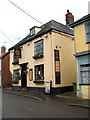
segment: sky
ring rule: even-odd
[[[49,21],[52,20],[58,21],[59,22],[63,24],[66,24],[65,17],[66,12],[67,14],[67,8],[74,16],[74,21],[78,20],[79,19],[88,14],[88,3],[90,0],[10,0],[13,2],[17,3],[17,4],[31,15],[37,19],[44,24]],[[2,45],[5,45],[7,49],[7,50],[15,44],[21,40],[28,35],[30,31],[29,29],[34,26],[41,26],[41,24],[36,21],[21,11],[9,2],[9,0],[0,0],[0,49]]]

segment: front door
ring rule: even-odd
[[[22,88],[28,87],[27,86],[27,64],[22,64],[21,67],[21,84]]]

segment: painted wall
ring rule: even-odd
[[[79,25],[74,27],[75,43],[76,49],[76,54],[77,52],[88,51],[86,50],[90,49],[90,44],[86,44],[86,38],[85,27],[85,23],[88,23],[86,22],[84,23],[83,23]],[[90,22],[89,20],[88,22]]]
[[[44,64],[44,81],[48,80],[52,80],[52,87],[54,87],[69,86],[73,84],[71,83],[76,81],[76,76],[75,61],[75,57],[73,56],[74,52],[74,44],[73,37],[63,34],[62,34],[55,32],[51,32],[51,34],[49,33],[48,32],[47,37],[42,36],[30,42],[30,45],[24,44],[22,50],[22,57],[19,61],[19,65],[20,64],[27,62],[28,62],[27,68],[28,66],[29,68],[28,70],[33,68],[33,80],[35,79],[34,72],[34,66],[37,65]],[[55,68],[54,55],[54,51],[56,48],[56,46],[61,46],[61,49],[59,49],[60,53],[60,58],[61,80],[61,84],[59,85],[55,85]],[[34,42],[39,41],[37,40],[43,39],[44,45],[44,57],[39,59],[33,59],[34,53]],[[34,81],[29,81],[29,73],[27,73],[27,86],[30,87],[45,87],[45,83],[41,85],[42,84],[36,84],[32,82]],[[20,66],[18,65],[12,65],[13,59],[13,51],[11,51],[10,54],[10,70],[13,75],[13,70],[20,68]],[[19,84],[13,84],[13,86],[21,86],[21,81],[19,81]]]
[[[90,99],[90,94],[88,97],[88,93],[90,93],[90,84],[89,86],[87,85],[83,85],[82,83],[82,81],[80,69],[80,65],[89,64],[90,64],[90,61],[87,61],[90,59],[90,55],[86,55],[84,56],[83,56],[76,58],[77,64],[77,96],[80,97],[84,98],[85,99]],[[82,84],[82,85],[78,85],[81,84]],[[84,90],[84,88],[85,88],[85,89]]]
[[[90,64],[90,63],[89,63],[90,61],[89,61],[90,57],[89,55],[85,55],[85,56],[76,57],[76,69],[77,73],[76,71],[77,79],[77,96],[80,97],[84,98],[85,99],[90,99],[90,95],[87,94],[90,93],[90,86],[86,85],[80,85],[78,84],[82,84],[81,74],[80,69],[80,65],[88,64]],[[90,44],[87,44],[86,41],[85,24],[89,22],[90,22],[90,21],[87,21],[87,22],[80,24],[74,27],[74,31],[75,45],[75,53],[86,51],[90,50]]]
[[[75,57],[73,56],[75,52],[74,49],[74,41],[72,36],[69,36],[64,34],[53,32],[52,35],[52,52],[53,52],[55,48],[56,50],[56,46],[60,46],[61,48],[59,49],[60,55],[60,62],[61,78],[61,84],[57,85],[59,84],[55,84],[55,69],[54,69],[53,68],[53,72],[54,86],[57,87],[69,86],[73,84],[72,83],[76,81],[76,68],[75,61]],[[54,68],[54,63],[54,59],[53,60],[53,67]],[[54,58],[54,54],[53,53],[53,59]]]

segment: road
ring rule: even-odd
[[[88,110],[87,108],[75,107],[69,106],[66,104],[54,101],[42,100],[38,100],[30,98],[14,95],[9,94],[7,93],[3,93],[2,98],[3,98],[2,101],[3,101],[2,104],[3,109],[2,113],[2,117],[5,118],[88,118]]]

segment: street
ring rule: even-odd
[[[14,95],[9,94],[5,93],[3,93],[2,98],[2,102],[3,100],[2,105],[3,108],[2,113],[2,117],[5,118],[88,118],[88,109],[79,107],[75,107],[69,106],[66,104],[54,101],[42,100],[37,100],[30,98]],[[0,113],[1,115],[1,110]]]

